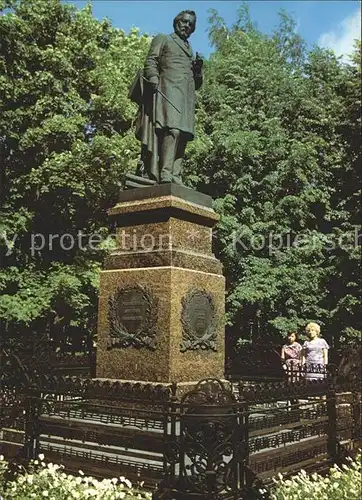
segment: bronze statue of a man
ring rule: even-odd
[[[203,60],[196,54],[194,58],[188,38],[196,29],[196,15],[194,11],[184,10],[176,16],[173,23],[174,31],[171,35],[157,35],[152,42],[144,66],[130,92],[130,98],[139,104],[139,110],[136,129],[136,136],[141,142],[142,175],[158,183],[172,183],[182,184],[181,173],[186,144],[194,138],[195,106],[195,92],[202,84],[202,70]]]

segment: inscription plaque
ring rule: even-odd
[[[155,343],[158,299],[154,297],[148,288],[139,285],[135,285],[117,289],[114,295],[110,297],[109,302],[108,318],[109,322],[109,330],[108,349],[116,347],[119,348],[124,348],[132,346],[138,348],[145,347],[154,350],[156,347]]]
[[[192,350],[201,349],[206,350],[210,349],[216,351],[215,308],[214,301],[212,295],[203,290],[192,289],[188,292],[187,296],[182,299],[182,308],[181,321],[183,329],[183,335],[180,348],[181,352]]]

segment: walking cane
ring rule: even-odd
[[[181,114],[181,112],[172,102],[163,92],[158,89],[156,89],[156,93],[157,92],[177,111]],[[142,77],[147,83],[151,83],[150,81],[143,76]]]

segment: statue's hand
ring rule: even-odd
[[[158,87],[159,80],[157,76],[154,76],[149,79],[150,86],[153,92],[156,92]]]
[[[196,52],[195,60],[194,60],[193,64],[193,68],[196,74],[197,73],[201,73],[203,65],[204,62],[202,57],[200,56],[198,52]]]

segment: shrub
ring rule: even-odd
[[[50,463],[46,464],[35,460],[30,463],[26,470],[19,465],[19,469],[23,472],[18,474],[14,479],[7,482],[5,486],[0,484],[0,498],[7,500],[15,499],[18,500],[28,500],[32,499],[37,500],[56,500],[89,499],[112,500],[121,499],[125,500],[144,499],[151,499],[151,494],[137,488],[133,488],[131,482],[122,476],[118,478],[98,480],[92,477],[86,476],[81,470],[77,476],[67,474],[63,471],[64,466]],[[4,475],[7,469],[7,464],[1,456],[0,459],[0,481],[4,484]],[[44,456],[40,455],[40,460],[43,460]]]
[[[308,476],[303,469],[295,476],[289,479],[284,479],[281,473],[278,479],[274,479],[275,485],[270,494],[271,500],[344,500],[358,500],[362,497],[361,484],[361,453],[359,453],[355,460],[349,459],[349,465],[344,464],[341,468],[336,465],[330,470],[330,476],[324,477],[316,473]]]

